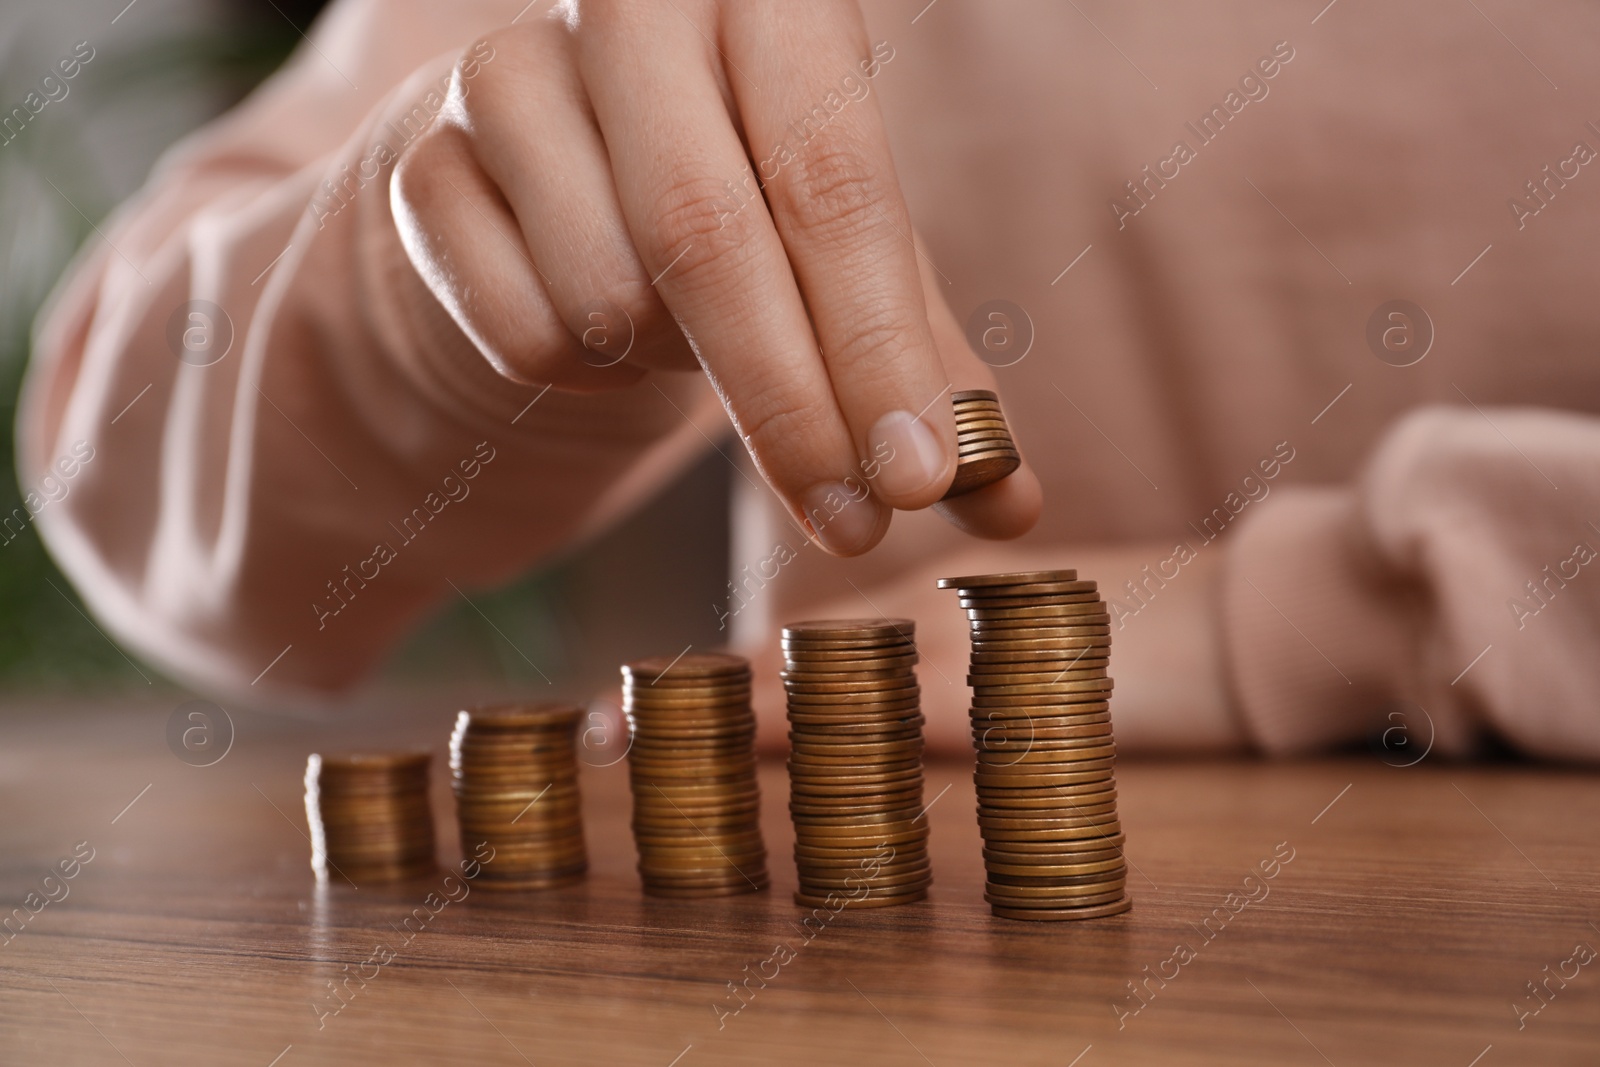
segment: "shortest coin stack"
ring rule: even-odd
[[[579,881],[588,867],[581,817],[575,744],[581,709],[565,704],[519,704],[460,711],[451,740],[451,764],[463,855],[474,855],[483,843],[492,848],[493,863],[484,865],[479,885],[509,889],[553,887]]]
[[[833,908],[830,897],[855,907],[879,907],[924,900],[932,878],[926,847],[928,827],[923,811],[923,727],[915,665],[914,623],[903,618],[804,622],[786,626],[783,633],[790,742],[791,811],[799,885],[794,900],[804,906]]]
[[[750,704],[751,673],[748,661],[738,656],[708,653],[646,659],[623,666],[624,706],[633,731],[629,759],[634,808],[632,825],[639,854],[639,870],[646,894],[663,897],[714,897],[756,891],[769,885],[765,852],[760,829],[760,802],[754,746],[755,720]]]
[[[310,755],[305,776],[307,814],[312,844],[312,865],[321,881],[332,875],[358,887],[365,882],[396,881],[426,875],[436,868],[434,827],[429,798],[429,754],[425,752],[363,753],[335,756]]]
[[[986,896],[996,916],[1029,920],[1089,919],[1121,913],[1131,906],[1125,891],[1126,869],[1114,778],[1115,748],[1110,718],[1109,615],[1093,581],[1079,581],[1074,570],[959,577],[939,580],[940,588],[957,588],[971,625],[972,655],[968,682],[973,691],[971,714],[977,753],[975,779],[987,877]]]
[[[996,394],[986,390],[957,391],[952,396],[957,427],[958,463],[954,480],[944,499],[956,497],[1001,480],[1017,469],[1021,461]]]

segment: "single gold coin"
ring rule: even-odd
[[[1077,594],[1066,594],[1050,597],[1003,597],[959,598],[959,606],[967,612],[969,619],[983,619],[992,612],[1022,608],[1046,608],[1053,607],[1065,609],[1065,614],[1105,612],[1105,601],[1096,593]]]
[[[1118,901],[1098,906],[1066,909],[1017,909],[994,904],[991,910],[996,917],[1014,920],[1043,921],[1063,921],[1097,919],[1121,914],[1131,910],[1132,899],[1125,896]]]
[[[1020,784],[1017,779],[1037,775],[1042,779],[1049,776],[1107,771],[1114,767],[1115,756],[1107,756],[1090,760],[1075,760],[1063,757],[1064,753],[1052,753],[1053,762],[981,762],[976,765],[975,774],[1008,778],[1011,784]],[[1040,780],[1026,783],[1031,785],[1048,784]]]
[[[827,639],[858,639],[871,638],[886,639],[896,637],[909,639],[915,632],[915,624],[913,620],[902,618],[881,617],[868,619],[824,620],[809,620],[788,624],[783,629],[784,640],[795,639],[822,640]]]
[[[1039,674],[1046,678],[1056,678],[1071,670],[1105,670],[1110,668],[1109,656],[1084,656],[1052,661],[1037,661],[1026,664],[969,664],[966,685],[993,685],[1008,680],[1025,686]]]
[[[920,658],[916,652],[904,652],[893,655],[881,655],[850,657],[807,658],[803,659],[791,656],[786,657],[786,669],[783,673],[783,677],[822,675],[827,676],[845,673],[852,674],[870,671],[894,670],[905,671],[915,668]]]
[[[969,426],[958,428],[958,447],[967,448],[986,442],[1001,442],[1006,447],[1013,447],[1013,439],[1009,430],[1004,428],[984,429]]]
[[[1084,814],[1064,817],[1054,813],[1018,812],[1009,812],[1002,815],[990,814],[981,809],[978,818],[980,827],[984,829],[1038,831],[1057,829],[1084,829],[1106,825],[1117,820],[1116,803],[1097,805],[1092,809],[1082,809]]]
[[[833,697],[844,696],[871,697],[868,702],[882,702],[878,695],[886,693],[901,693],[919,686],[917,678],[908,673],[896,676],[856,681],[833,681],[821,682],[784,680],[785,697],[809,698],[801,703],[814,703],[825,700],[831,702]]]
[[[970,720],[974,728],[997,725],[1012,728],[1068,726],[1110,721],[1109,700],[1075,702],[1070,704],[1048,704],[1038,707],[1029,706],[969,707]]]
[[[1046,830],[1009,830],[981,828],[981,833],[986,843],[1035,842],[1046,842],[1055,843],[1074,840],[1093,841],[1121,832],[1120,822],[1113,821],[1104,824],[1072,828],[1057,828]]]
[[[830,891],[848,891],[862,887],[887,894],[908,892],[920,888],[924,889],[931,884],[931,869],[925,864],[920,868],[908,868],[896,873],[867,876],[858,872],[839,872],[835,875],[807,872],[799,878],[799,891],[813,896],[824,895]]]
[[[1073,677],[1077,672],[1069,672],[1067,679],[1062,681],[1018,684],[984,684],[974,687],[978,691],[973,700],[973,707],[989,706],[989,702],[1015,697],[1068,695],[1081,693],[1110,691],[1114,686],[1114,679],[1106,677],[1103,670],[1089,671],[1086,677]]]
[[[914,684],[898,688],[816,693],[804,691],[790,691],[787,695],[789,706],[819,706],[823,707],[862,704],[887,704],[914,699],[920,695],[920,687]]]
[[[1097,601],[1076,605],[1058,605],[1050,609],[1051,614],[1018,616],[1010,613],[1030,611],[1034,609],[1015,608],[997,609],[990,611],[971,608],[964,609],[968,619],[969,633],[976,641],[992,635],[1008,638],[1030,637],[1038,635],[1017,631],[1035,631],[1087,626],[1107,626],[1112,620],[1103,603]]]
[[[1066,772],[1055,771],[1047,772],[1029,771],[1028,778],[1034,786],[1098,783],[1110,781],[1109,768]],[[975,784],[980,788],[988,786],[1001,787],[1014,786],[1020,776],[999,771],[974,771]]]
[[[968,440],[972,434],[987,433],[1003,434],[1010,440],[1010,428],[1005,420],[986,413],[976,413],[972,416],[957,419],[958,441]]]
[[[1109,795],[1104,791],[1113,788],[1102,782],[1102,792],[1096,796],[1085,796],[1081,804],[1073,797],[1069,803],[1058,800],[1046,803],[1044,798],[1025,799],[1016,797],[1016,803],[1027,806],[1015,806],[993,802],[981,795],[976,810],[980,818],[995,819],[1016,819],[1031,825],[1008,827],[1014,829],[1049,829],[1041,820],[1051,820],[1106,823],[1118,819],[1117,806],[1114,790]],[[995,824],[997,829],[1009,828]]]
[[[1022,572],[1011,572],[981,575],[971,575],[937,579],[937,588],[963,590],[1022,585],[1042,582],[1053,583],[1078,581],[1077,571],[1068,569]]]
[[[1002,895],[996,896],[986,891],[985,896],[995,914],[1007,918],[1036,918],[1059,919],[1101,917],[1127,910],[1125,886],[1116,886],[1096,895],[1052,901],[1048,899],[1031,900]],[[1103,908],[1112,910],[1098,911]]]
[[[790,716],[790,739],[801,738],[846,742],[900,739],[919,736],[926,719],[920,712],[914,711],[908,714],[863,718],[851,717],[810,721]]]
[[[1051,596],[1096,594],[1098,583],[1091,580],[1064,579],[1060,580],[1046,580],[960,588],[959,596],[964,600],[1002,600],[1036,596]]]
[[[969,634],[975,643],[996,640],[1036,640],[1060,635],[1056,631],[1110,626],[1110,616],[1101,610],[1070,615],[1055,615],[1048,618],[997,618],[969,619]]]
[[[1090,647],[1078,650],[1078,654],[1021,662],[995,663],[975,662],[969,663],[969,677],[996,678],[1010,676],[1016,677],[1046,672],[1058,673],[1065,670],[1105,668],[1109,666],[1108,650]]]
[[[925,886],[913,891],[897,894],[881,894],[868,891],[863,896],[856,896],[854,891],[836,895],[831,901],[826,894],[819,896],[809,895],[797,890],[794,894],[794,902],[802,907],[819,908],[837,905],[839,898],[845,901],[843,907],[850,909],[861,909],[894,906],[924,901],[927,897],[927,888]]]
[[[676,657],[659,656],[642,659],[623,666],[624,675],[648,680],[657,679],[673,674],[680,678],[716,677],[736,673],[748,672],[750,668],[749,660],[741,656],[719,653],[695,653],[689,652]]]
[[[1001,480],[1021,466],[1020,454],[1014,451],[981,453],[973,455],[959,455],[955,478],[942,499],[950,499],[976,490]]]
[[[970,477],[974,471],[1009,468],[1006,473],[1020,465],[1021,453],[1014,445],[1001,442],[981,442],[965,448],[958,444],[958,476],[962,467],[973,468],[967,472]]]
[[[1017,631],[1015,635],[997,636],[980,634],[973,637],[972,647],[975,652],[1037,652],[1042,650],[1057,651],[1064,647],[1063,638],[1098,638],[1103,640],[1109,636],[1109,626],[1103,624],[1070,628],[1053,628],[1040,637],[1039,631]]]
[[[997,887],[1048,888],[1097,886],[1103,889],[1115,885],[1125,885],[1127,868],[1125,863],[1107,870],[1087,873],[1063,874],[1010,874],[996,870],[994,866],[986,866],[985,871],[988,884]],[[1045,868],[1022,868],[1036,872]]]
[[[836,724],[847,725],[851,723],[917,715],[920,708],[920,692],[888,700],[844,703],[835,701],[823,703],[787,703],[786,713],[791,722],[805,722],[818,725]]]
[[[1031,691],[1034,686],[1052,686],[1065,683],[1107,678],[1108,664],[1102,659],[1098,664],[1092,661],[1054,671],[1004,672],[991,674],[975,673],[966,675],[966,684],[976,692],[988,695],[1009,695],[1013,693]]]
[[[764,875],[755,879],[755,885],[742,879],[723,886],[700,889],[681,889],[652,885],[647,879],[643,887],[643,892],[648,896],[670,899],[693,899],[737,895],[765,890],[769,884]]]
[[[981,762],[987,753],[991,758],[991,762],[1015,759],[1018,753],[1028,753],[1036,751],[1082,750],[1076,746],[1105,745],[1113,742],[1109,724],[1099,724],[1101,733],[1078,737],[1042,737],[1024,732],[1001,734],[997,731],[974,731],[974,740]]]
[[[1045,886],[1022,886],[986,881],[985,888],[985,900],[1012,907],[1068,907],[1078,904],[1089,906],[1118,899],[1125,894],[1125,879],[1119,877],[1098,882],[1055,887]]]
[[[881,797],[873,796],[862,798],[863,803],[839,804],[817,802],[811,798],[792,798],[788,806],[791,816],[827,817],[847,818],[852,816],[899,812],[909,809],[911,818],[915,817],[922,808],[922,789],[901,790]],[[832,798],[836,800],[850,798]]]
[[[1056,862],[1075,862],[1107,857],[1096,854],[1120,855],[1125,843],[1125,835],[1119,833],[1103,838],[1088,838],[1060,841],[1021,840],[990,843],[985,843],[985,852],[1002,852],[1013,857],[1012,862],[1021,862],[1020,857],[1029,855],[1070,856],[1072,859],[1061,859]]]

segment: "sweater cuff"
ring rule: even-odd
[[[1240,523],[1226,560],[1222,594],[1225,658],[1235,698],[1252,739],[1270,754],[1295,754],[1355,742],[1383,729],[1387,713],[1419,691],[1415,668],[1420,628],[1416,591],[1390,573],[1362,546],[1356,495],[1349,489],[1285,488]]]

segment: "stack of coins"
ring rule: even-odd
[[[986,896],[996,916],[1029,920],[1085,919],[1121,913],[1132,905],[1125,892],[1124,838],[1118,817],[1113,772],[1115,749],[1110,720],[1109,616],[1093,581],[1078,581],[1074,570],[941,578],[939,587],[957,589],[971,625],[972,722],[977,750],[976,787],[987,877]]]
[[[958,464],[954,480],[944,498],[949,499],[975,490],[1003,479],[1020,466],[1021,458],[1016,448],[996,394],[986,390],[957,391],[952,396],[958,433]]]
[[[760,803],[754,746],[755,720],[750,704],[751,672],[746,658],[721,654],[685,654],[673,659],[654,657],[623,666],[624,706],[634,733],[629,755],[634,810],[632,826],[639,854],[639,870],[646,894],[664,897],[712,897],[755,891],[768,886],[766,856],[759,825]]]
[[[451,740],[451,764],[463,855],[475,855],[486,842],[494,858],[477,879],[479,885],[509,889],[553,887],[579,881],[588,867],[581,818],[575,744],[581,709],[565,704],[525,704],[461,710]]]
[[[803,622],[784,627],[783,644],[791,754],[788,762],[799,886],[794,899],[803,906],[829,906],[830,895],[855,907],[879,907],[924,900],[931,882],[922,799],[923,720],[915,671],[914,622],[902,619]]]
[[[311,832],[313,868],[321,880],[327,880],[330,872],[358,887],[365,882],[396,881],[426,875],[436,870],[434,826],[429,798],[429,754],[425,752],[362,753],[339,756],[310,755],[305,776],[307,818]]]

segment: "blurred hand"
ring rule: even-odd
[[[449,100],[436,123],[405,150],[396,167],[391,201],[404,248],[426,285],[488,362],[507,380],[580,392],[624,388],[653,373],[701,369],[708,375],[758,468],[794,516],[830,552],[856,555],[881,540],[893,509],[921,509],[938,501],[953,479],[956,449],[950,389],[993,387],[988,368],[973,355],[918,252],[870,81],[894,54],[888,44],[870,45],[854,0],[570,0],[547,18],[497,31],[458,61]],[[1031,527],[1042,505],[1038,481],[1026,466],[1001,482],[940,506],[947,518],[980,537],[1012,537]],[[496,61],[476,62],[486,43]]]

